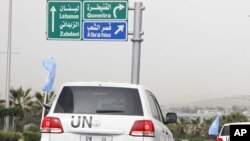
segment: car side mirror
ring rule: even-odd
[[[176,123],[177,119],[177,114],[175,113],[167,113],[166,118],[166,124],[175,123]]]

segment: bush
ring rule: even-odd
[[[1,141],[19,141],[17,140],[21,138],[21,134],[16,132],[12,132],[0,131],[0,137]]]
[[[200,138],[193,138],[189,139],[189,141],[204,141],[206,139]]]
[[[31,123],[24,126],[24,131],[29,131],[36,132],[40,132],[40,125],[37,125],[33,123]]]
[[[40,141],[41,136],[40,132],[26,131],[23,133],[24,141]]]
[[[22,111],[18,108],[14,108],[16,107],[12,108],[0,108],[0,115],[1,117],[10,116],[21,117],[23,115]]]

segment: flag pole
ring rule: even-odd
[[[46,106],[45,106],[47,103],[47,97],[52,88],[54,81],[56,73],[56,64],[55,59],[51,56],[50,58],[43,61],[43,67],[47,70],[48,74],[48,77],[45,84],[43,88],[43,91],[45,95],[44,96],[44,101],[42,107],[43,107],[41,121],[40,127],[42,127],[42,121],[43,121],[46,110]]]
[[[45,105],[47,101],[47,98],[48,92],[44,92],[45,96],[44,94],[44,101],[42,107],[43,107],[42,111],[41,122],[40,127],[42,127],[42,122],[44,118],[45,112],[46,108],[45,110],[44,104]]]

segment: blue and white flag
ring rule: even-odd
[[[219,127],[220,117],[221,116],[217,115],[216,119],[215,119],[209,128],[208,134],[211,135],[218,136],[219,132]]]
[[[48,76],[45,84],[43,88],[43,91],[48,93],[49,92],[50,92],[53,86],[54,81],[56,73],[56,63],[54,57],[50,57],[49,59],[45,59],[43,62],[43,66],[46,70],[48,72]]]

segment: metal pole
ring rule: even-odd
[[[10,79],[11,63],[11,39],[12,35],[11,37],[12,29],[12,0],[9,0],[9,11],[8,28],[8,38],[7,55],[7,63],[6,80],[6,85],[5,102],[5,107],[8,108],[9,108],[9,101],[10,85]],[[5,120],[5,130],[9,130],[9,117],[7,116]]]
[[[47,104],[47,95],[50,93],[48,92],[44,92],[45,96],[44,94],[44,101],[42,107],[42,114],[41,118],[40,129],[42,126],[42,122],[44,118],[45,112],[46,109],[45,109],[44,105]]]
[[[133,42],[132,59],[132,66],[131,83],[135,84],[139,84],[140,72],[140,62],[141,46],[141,42],[144,40],[141,37],[141,36],[143,33],[141,32],[142,26],[142,10],[144,10],[143,3],[141,2],[135,2],[134,5],[135,5],[134,10],[134,21],[133,38],[130,40]]]

